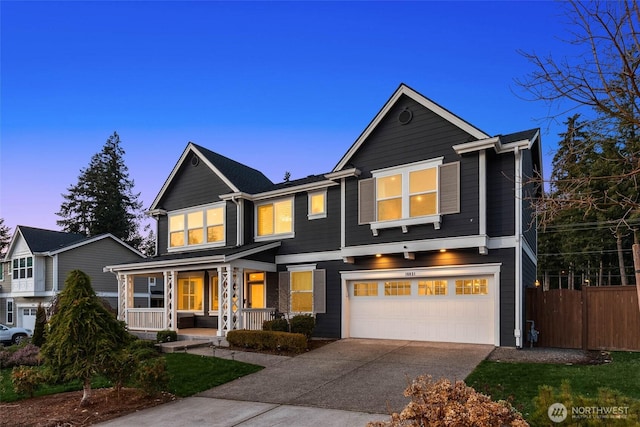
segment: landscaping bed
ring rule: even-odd
[[[175,396],[169,393],[162,393],[153,397],[146,396],[138,390],[129,388],[122,389],[118,395],[113,388],[94,389],[91,404],[86,407],[78,406],[82,396],[82,391],[65,392],[7,403],[0,403],[0,426],[28,426],[41,427],[66,426],[70,427],[91,425],[126,415],[142,409],[148,408],[175,400]]]

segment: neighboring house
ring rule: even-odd
[[[193,143],[189,143],[149,209],[158,222],[158,256],[134,262],[109,265],[104,269],[117,275],[120,285],[119,315],[134,330],[178,329],[185,325],[217,329],[219,336],[240,328],[258,329],[274,310],[287,314],[307,313],[316,316],[315,336],[376,338],[494,344],[500,346],[522,346],[525,332],[524,289],[536,281],[536,227],[532,222],[531,197],[538,197],[537,190],[525,181],[541,171],[540,131],[536,130],[490,136],[405,85],[400,86],[331,171],[275,185],[260,172]],[[133,280],[142,276],[163,279],[165,302],[163,309],[137,309],[131,297]]]
[[[122,262],[144,258],[141,253],[110,234],[105,234],[88,238],[82,235],[23,226],[17,226],[5,256],[0,265],[0,322],[10,326],[17,326],[34,329],[36,310],[40,302],[47,308],[54,296],[64,289],[64,283],[70,270],[80,269],[90,277],[92,285],[98,296],[106,299],[113,308],[117,308],[118,294],[118,282],[112,274],[103,272],[103,267],[107,264]],[[149,307],[150,302],[149,289],[146,279],[140,279],[137,283],[135,291],[135,306]]]

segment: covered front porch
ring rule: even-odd
[[[277,274],[273,256],[264,256],[266,251],[277,248],[279,241],[244,249],[235,248],[189,256],[170,255],[152,258],[131,264],[105,267],[105,271],[110,271],[116,274],[118,282],[118,318],[126,323],[131,332],[156,332],[162,330],[175,330],[181,334],[207,331],[205,336],[225,337],[228,331],[239,329],[261,330],[264,321],[273,319],[276,313],[277,291]],[[155,304],[142,307],[134,292],[135,283],[142,280],[154,281],[157,289],[162,289],[162,298],[157,298]],[[248,259],[248,255],[262,254],[261,260]]]

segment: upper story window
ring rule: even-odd
[[[359,184],[359,224],[369,224],[375,236],[378,229],[396,227],[402,227],[403,232],[407,232],[407,226],[419,224],[433,223],[437,229],[440,225],[440,215],[459,212],[459,162],[442,164],[443,157],[430,160],[418,162],[402,166],[372,171],[372,178],[361,180]]]
[[[169,250],[191,247],[202,246],[223,246],[225,243],[225,202],[214,204],[183,211],[169,213]]]
[[[29,256],[27,257],[14,258],[12,261],[13,265],[13,279],[33,278],[33,257]]]
[[[327,216],[326,197],[326,190],[316,192],[312,192],[308,193],[308,219],[313,219],[324,218]]]
[[[293,198],[285,199],[263,203],[256,205],[256,240],[267,240],[270,238],[276,238],[293,237],[294,224],[293,223]]]

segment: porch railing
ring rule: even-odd
[[[129,329],[134,330],[157,331],[165,329],[165,309],[161,308],[129,308],[126,312],[126,322]]]
[[[273,319],[273,313],[275,312],[275,308],[265,308],[255,309],[245,308],[242,309],[243,319],[243,328],[250,330],[262,330],[262,326],[264,321]]]

